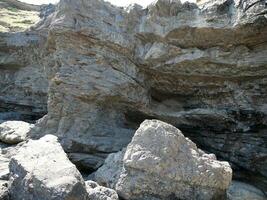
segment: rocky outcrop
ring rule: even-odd
[[[204,149],[230,161],[236,170],[249,171],[265,189],[266,176],[266,124],[266,55],[266,10],[264,2],[240,1],[212,1],[199,5],[188,3],[183,4],[177,1],[160,0],[144,9],[134,5],[125,10],[101,1],[86,1],[80,0],[75,2],[61,1],[50,23],[42,26],[50,30],[47,42],[47,50],[54,61],[47,63],[46,68],[50,85],[49,90],[48,115],[39,121],[33,134],[36,138],[40,134],[55,134],[60,137],[65,150],[70,153],[81,154],[90,154],[102,159],[101,155],[119,151],[129,143],[135,130],[144,119],[156,118],[168,122],[181,129],[185,135],[189,137]]]
[[[131,200],[160,199],[201,199],[205,200],[212,199],[225,199],[226,191],[232,180],[232,170],[227,162],[219,162],[214,155],[205,153],[201,150],[191,141],[187,138],[176,128],[168,124],[155,120],[146,120],[136,132],[131,142],[128,146],[125,152],[122,163],[118,171],[114,171],[118,166],[114,165],[109,168],[116,160],[100,168],[95,175],[97,181],[110,187],[113,186],[121,197]],[[122,153],[119,153],[117,158],[119,158]],[[116,158],[115,154],[112,158]]]
[[[37,199],[42,200],[66,200],[70,199],[77,200],[86,200],[88,196],[84,181],[81,175],[74,165],[68,159],[61,146],[58,142],[56,136],[48,135],[36,141],[30,140],[20,147],[16,155],[12,157],[9,165],[10,171],[10,186],[9,191],[11,199],[26,199],[33,200]]]
[[[53,14],[49,16],[30,32],[4,35],[0,40],[0,62],[0,112],[15,111],[34,120],[46,113],[46,102],[48,114],[39,120],[31,136],[39,138],[46,134],[54,134],[58,136],[65,150],[81,165],[81,158],[86,158],[90,170],[96,168],[106,155],[119,151],[129,143],[137,127],[146,119],[156,118],[172,124],[205,150],[216,154],[219,158],[230,161],[235,171],[245,172],[246,179],[256,182],[265,191],[267,184],[266,164],[267,152],[266,133],[267,125],[266,94],[267,82],[266,59],[267,35],[266,5],[264,1],[241,0],[237,1],[229,0],[209,1],[198,4],[190,3],[183,4],[179,1],[159,0],[144,9],[135,4],[125,9],[119,8],[100,0],[93,1],[83,0],[70,1],[61,0]],[[46,97],[48,87],[48,102]],[[17,50],[23,48],[22,52]]]
[[[42,38],[35,33],[0,33],[0,113],[0,120],[21,120],[33,122],[41,117],[46,113],[47,97],[47,92],[48,84],[44,70],[44,69],[41,65],[41,50],[40,46],[42,42]]]
[[[16,144],[26,140],[27,137],[31,129],[32,127],[33,129],[33,125],[25,122],[17,121],[8,121],[0,123],[0,141],[1,141],[8,144]]]

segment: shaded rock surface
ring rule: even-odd
[[[16,144],[26,140],[27,137],[31,129],[32,127],[33,129],[33,125],[25,122],[19,121],[8,121],[0,123],[0,141],[1,141],[8,144]]]
[[[46,114],[47,94],[48,82],[42,65],[40,60],[41,54],[40,50],[41,50],[40,46],[42,42],[42,37],[35,33],[26,33],[23,32],[19,33],[0,33],[0,120],[22,120],[32,122]]]
[[[16,154],[11,159],[9,164],[10,172],[10,186],[9,191],[11,199],[45,200],[84,200],[88,197],[84,181],[81,175],[74,165],[68,159],[61,146],[58,142],[56,136],[48,135],[38,140],[30,140],[21,146]]]
[[[94,156],[95,160],[91,161],[90,168],[94,168],[103,155],[119,151],[129,143],[136,129],[144,119],[156,118],[172,124],[205,150],[216,154],[219,158],[230,161],[235,170],[244,173],[240,175],[253,182],[266,191],[267,185],[266,163],[267,153],[266,141],[267,119],[266,91],[267,87],[266,55],[267,37],[266,3],[262,1],[243,0],[239,1],[222,0],[218,1],[211,0],[200,4],[188,3],[183,4],[179,1],[159,0],[145,9],[135,5],[122,9],[100,0],[93,1],[83,0],[71,1],[61,0],[55,11],[27,33],[1,34],[0,43],[0,112],[17,112],[24,118],[34,120],[49,112],[37,124],[31,136],[39,138],[46,134],[54,134],[58,136],[65,150],[70,153]]]
[[[229,188],[227,195],[227,199],[230,200],[266,200],[266,197],[263,192],[256,188],[251,185],[237,181],[233,181],[230,187]]]
[[[8,181],[9,179],[10,172],[9,169],[9,164],[11,157],[15,155],[17,152],[17,151],[22,144],[22,143],[16,146],[12,145],[8,145],[0,142],[0,181]]]
[[[74,163],[79,170],[85,172],[90,173],[96,170],[103,164],[105,159],[107,155],[106,154],[100,155],[96,155],[98,156],[93,155],[78,153],[69,153],[68,156],[72,163]]]
[[[223,162],[217,161],[215,155],[211,154],[205,154],[202,150],[198,149],[196,145],[182,134],[178,129],[168,124],[155,120],[145,120],[136,132],[130,144],[128,145],[123,158],[122,165],[118,171],[114,172],[114,168],[117,169],[116,165],[111,166],[116,160],[100,168],[95,174],[96,180],[100,183],[105,179],[109,181],[101,183],[108,186],[113,186],[120,196],[126,199],[140,200],[149,199],[201,199],[205,200],[212,199],[225,199],[226,195],[226,191],[230,184],[232,179],[232,170],[230,166],[227,162]],[[121,159],[122,153],[118,153],[117,158]],[[117,155],[112,155],[115,160]],[[97,178],[99,175],[100,179]]]
[[[123,160],[125,153],[126,149],[123,149],[123,150],[116,153],[113,153],[109,155],[106,159],[104,163],[96,172],[89,176],[90,177],[91,176],[93,180],[95,180],[100,184],[106,186],[110,188],[116,189],[116,185],[118,182],[123,169]]]

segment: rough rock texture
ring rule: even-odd
[[[227,193],[227,199],[230,200],[266,200],[266,197],[263,192],[251,185],[237,181],[233,181]]]
[[[46,101],[48,105],[48,114],[39,121],[33,133],[34,138],[47,134],[56,134],[68,153],[93,155],[95,159],[89,167],[94,168],[103,155],[119,151],[129,143],[135,130],[144,119],[156,118],[172,124],[180,129],[203,149],[216,154],[220,158],[230,161],[236,171],[244,172],[245,178],[256,183],[267,192],[267,140],[266,136],[267,124],[267,106],[266,102],[267,78],[266,64],[267,34],[266,5],[264,1],[244,0],[211,0],[201,4],[187,3],[182,4],[177,0],[159,0],[145,9],[135,4],[126,9],[118,8],[100,0],[61,0],[54,13],[38,24],[32,32],[0,35],[0,112],[15,111],[35,119],[46,113]],[[48,103],[45,99],[48,86]]]
[[[0,180],[8,180],[9,172],[8,163],[9,165],[9,160],[5,155],[3,152],[3,150],[4,149],[0,148]]]
[[[19,121],[7,121],[5,122],[0,123],[0,141],[1,141],[8,144],[16,144],[26,140],[26,138],[28,135],[31,129],[32,127],[33,129],[33,125],[25,122]]]
[[[89,176],[89,177],[92,176],[93,177],[92,179],[97,181],[99,184],[112,188],[116,189],[116,185],[120,177],[121,173],[123,169],[123,160],[125,153],[126,149],[123,149],[123,150],[116,153],[113,153],[109,155],[106,159],[104,163],[96,172]]]
[[[9,182],[0,180],[0,199],[3,200],[9,200],[8,191],[8,183]]]
[[[68,159],[61,146],[58,142],[56,136],[48,135],[38,140],[30,140],[20,147],[16,155],[11,158],[9,165],[11,178],[10,179],[10,195],[11,199],[44,200],[86,200],[88,197],[84,181],[81,175],[74,165]]]
[[[117,194],[114,190],[100,186],[95,182],[91,181],[86,181],[86,186],[89,197],[89,200],[119,200],[119,198]]]
[[[225,199],[226,191],[232,180],[232,170],[227,162],[223,162],[217,161],[215,155],[211,154],[205,154],[202,150],[198,149],[196,145],[182,134],[178,129],[168,124],[155,120],[145,120],[136,132],[131,142],[126,149],[123,159],[123,166],[111,176],[103,177],[109,181],[103,184],[110,186],[114,186],[119,195],[125,199],[134,200],[157,199],[197,199],[201,200],[216,199]],[[95,177],[100,184],[102,182],[96,178],[99,176],[105,176],[114,173],[114,167],[109,168],[116,160],[106,166],[104,164],[102,171],[97,171]],[[119,177],[117,181],[111,185],[107,184],[115,180]],[[119,153],[118,157],[123,154]],[[119,166],[115,165],[115,169]],[[100,173],[104,170],[104,174]]]
[[[21,143],[15,146],[13,145],[8,145],[0,142],[0,181],[8,181],[9,179],[10,172],[9,171],[9,164],[11,157],[15,155],[17,152],[17,151],[23,143]]]
[[[9,33],[0,33],[0,120],[20,120],[33,121],[43,116],[46,112],[48,82],[40,59],[42,52],[40,52],[42,42],[42,37],[33,32]]]

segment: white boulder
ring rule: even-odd
[[[226,199],[226,191],[230,184],[232,179],[232,170],[228,162],[217,161],[214,154],[207,154],[198,148],[192,141],[187,138],[176,128],[163,122],[156,120],[147,120],[142,123],[140,127],[136,132],[131,142],[128,146],[124,155],[120,152],[117,156],[113,154],[107,159],[105,164],[96,172],[95,177],[99,183],[115,189],[121,197],[128,200],[173,199],[196,199],[200,200],[219,199]],[[119,157],[123,158],[120,167],[116,166],[112,167],[106,162],[119,163]],[[112,157],[117,159],[111,162]]]
[[[0,123],[0,141],[1,141],[8,144],[16,144],[26,140],[27,135],[30,131],[33,126],[34,125],[21,121],[7,121]]]
[[[10,191],[11,199],[18,200],[59,200],[87,200],[88,196],[86,189],[85,183],[81,175],[74,165],[68,159],[61,146],[57,140],[57,136],[47,135],[38,140],[30,140],[28,141],[20,147],[16,155],[12,157],[9,166],[11,179],[10,182]]]

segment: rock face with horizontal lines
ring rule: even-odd
[[[0,95],[0,111],[13,110],[28,116],[31,112],[39,116],[46,113],[45,105],[47,101],[47,115],[40,119],[31,133],[32,137],[39,138],[46,134],[54,134],[58,136],[66,152],[70,153],[71,158],[88,171],[92,171],[104,162],[105,157],[110,153],[116,152],[127,146],[140,123],[147,119],[155,118],[169,123],[180,129],[188,137],[202,148],[231,163],[235,171],[244,173],[234,173],[241,178],[256,182],[258,187],[266,191],[267,181],[266,167],[267,157],[267,106],[266,102],[267,78],[267,36],[266,5],[264,1],[241,0],[213,0],[197,3],[182,3],[177,0],[159,0],[144,9],[137,5],[132,5],[125,9],[116,7],[101,0],[79,0],[75,1],[61,0],[54,13],[48,16],[29,32],[5,36],[0,43],[1,60],[0,69],[0,76],[6,79],[0,79],[0,89],[4,91]],[[30,55],[34,52],[32,60],[23,61],[24,55]],[[18,54],[17,46],[27,49]],[[2,50],[7,47],[14,57]],[[13,93],[17,95],[14,99]]]
[[[46,114],[47,96],[48,81],[47,80],[41,58],[41,46],[44,45],[44,38],[33,32],[3,33],[0,32],[0,120],[22,120],[32,122]]]

